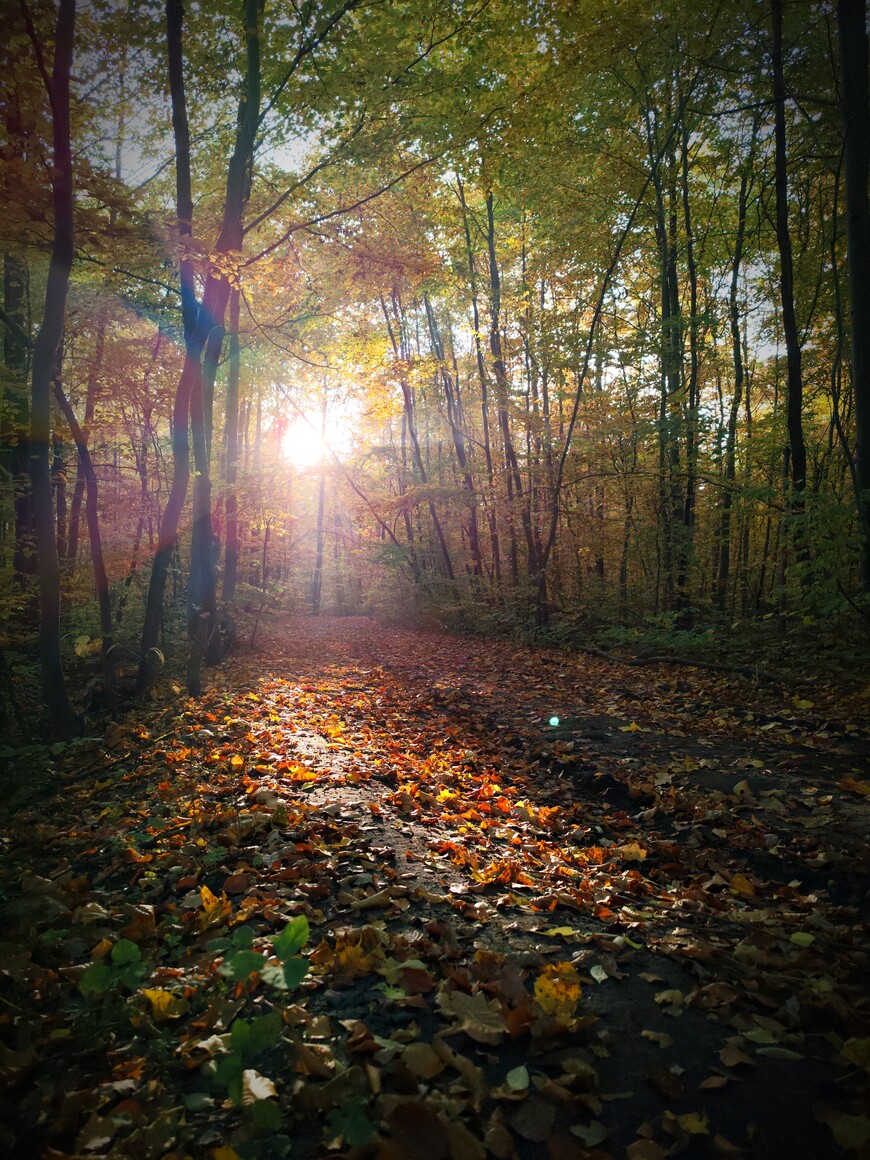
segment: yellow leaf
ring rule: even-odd
[[[231,769],[240,769],[244,767],[244,759],[238,755],[233,755],[229,760],[229,765]]]
[[[815,936],[809,932],[797,931],[790,936],[790,941],[794,944],[801,948],[808,948],[815,940]]]
[[[215,925],[228,919],[232,912],[232,905],[229,901],[225,892],[222,892],[221,899],[217,898],[207,886],[203,885],[200,889],[202,908],[197,918],[197,926],[199,930],[203,930],[209,926]]]
[[[535,999],[545,1012],[557,1018],[568,1019],[573,1016],[581,996],[580,978],[574,966],[569,961],[547,965],[534,984]]]
[[[684,993],[678,989],[667,989],[655,994],[655,1002],[659,1004],[665,1004],[671,1006],[680,1005],[684,1003],[685,999]]]
[[[625,861],[643,861],[647,856],[647,852],[636,840],[621,846],[613,848],[613,853],[618,855]]]
[[[619,730],[625,732],[635,732],[640,731],[640,726],[635,722],[633,722],[627,726],[619,727]]]
[[[188,1003],[184,998],[166,990],[160,989],[149,989],[143,988],[141,992],[149,1002],[153,1019],[157,1022],[178,1018],[188,1010]]]
[[[676,1117],[676,1121],[682,1131],[689,1135],[704,1135],[709,1134],[709,1120],[707,1114],[703,1113],[689,1113],[682,1115]]]
[[[289,765],[287,769],[283,771],[284,776],[289,780],[296,781],[311,781],[318,778],[318,774],[316,770],[294,763]]]
[[[242,1160],[239,1155],[230,1145],[222,1145],[212,1149],[212,1153],[213,1160]]]
[[[742,874],[735,874],[732,878],[729,884],[729,889],[732,894],[736,896],[755,897],[755,889],[751,882]]]
[[[813,702],[805,699],[794,699],[793,702],[794,706],[799,709],[811,709],[815,706]]]
[[[581,933],[573,928],[565,926],[560,927],[553,927],[542,930],[539,933],[544,936],[555,937],[571,938]]]
[[[860,796],[866,796],[870,795],[870,782],[864,781],[860,781],[851,777],[846,777],[838,782],[838,788],[848,792],[854,793]]]

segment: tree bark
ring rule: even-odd
[[[33,521],[33,502],[29,466],[29,439],[30,417],[28,401],[28,349],[25,311],[28,273],[25,263],[16,255],[6,252],[4,256],[4,313],[13,325],[5,325],[3,346],[4,362],[8,376],[6,386],[9,416],[3,423],[3,440],[6,460],[12,482],[15,541],[13,560],[13,574],[16,584],[23,584],[25,577],[36,575],[37,559]],[[18,135],[13,125],[7,121],[10,140]]]
[[[716,583],[716,605],[721,610],[725,610],[730,573],[731,514],[736,473],[736,443],[738,418],[743,395],[745,373],[742,352],[742,340],[738,297],[740,273],[745,240],[748,198],[758,127],[758,117],[754,122],[749,157],[742,167],[738,200],[738,218],[729,289],[729,322],[734,374],[734,387],[729,409],[726,437],[723,492],[719,536],[719,553]]]
[[[213,370],[217,361],[213,339],[212,354],[203,368],[203,354],[212,333],[222,329],[230,291],[238,287],[238,274],[211,266],[201,304],[197,304],[194,288],[192,263],[182,256],[181,267],[182,309],[185,331],[185,361],[177,389],[173,420],[173,483],[162,520],[148,594],[142,641],[143,668],[139,685],[148,684],[150,661],[158,636],[170,558],[177,539],[180,516],[186,498],[190,474],[190,450],[188,424],[191,397],[203,392],[202,432],[206,452],[209,420],[205,412],[206,393],[213,389]],[[223,218],[214,251],[223,255],[240,254],[243,242],[243,215],[250,191],[254,145],[260,106],[260,34],[261,0],[245,0],[247,71],[244,94],[240,100],[234,148],[228,164]],[[176,154],[177,215],[182,243],[190,236],[192,217],[189,132],[183,74],[182,28],[183,14],[182,0],[167,0],[167,39]],[[190,598],[196,604],[207,598],[209,577],[213,588],[214,566],[211,512],[203,513],[206,488],[201,488],[196,516],[201,521],[191,571],[199,585]],[[214,639],[214,624],[209,625],[208,639]],[[199,639],[195,630],[192,644]]]
[[[506,483],[509,503],[515,491],[518,501],[523,499],[524,491],[511,431],[508,411],[509,387],[501,340],[500,324],[501,302],[500,277],[495,248],[494,213],[493,194],[489,191],[486,198],[488,228],[487,232],[490,272],[490,327],[489,338],[493,372],[496,385],[498,412],[504,447]],[[527,555],[527,574],[532,580],[537,577],[539,564],[538,555],[527,507],[521,502],[520,510]]]
[[[846,133],[845,152],[848,257],[851,316],[851,360],[856,429],[854,454],[859,522],[863,537],[861,572],[863,590],[870,594],[870,202],[867,195],[870,178],[870,93],[868,83],[868,43],[865,0],[838,0],[838,18],[842,82],[842,99]]]
[[[108,309],[107,304],[102,302],[97,319],[94,351],[86,383],[85,406],[81,432],[87,444],[95,411],[97,392],[104,355]],[[79,453],[74,489],[69,514],[69,530],[66,557],[74,563],[78,554],[80,515],[87,481],[82,458]]]
[[[324,549],[324,522],[326,475],[326,454],[324,449],[322,454],[319,477],[318,500],[315,539],[315,561],[312,578],[311,591],[311,607],[312,615],[318,616],[320,612],[322,588]],[[321,426],[321,443],[325,438],[326,429],[327,397],[326,390],[324,385]]]
[[[101,635],[101,657],[105,694],[107,705],[111,708],[114,702],[114,668],[111,658],[113,626],[108,578],[104,559],[98,509],[98,481],[88,446],[87,435],[80,425],[59,381],[55,379],[54,392],[57,403],[67,421],[77,449],[82,476],[86,480],[87,490],[85,505],[86,520],[89,536],[89,544],[98,604]]]
[[[478,531],[476,497],[473,479],[465,444],[463,411],[458,386],[447,368],[441,336],[428,295],[424,295],[424,304],[432,349],[439,364],[439,372],[444,388],[448,422],[451,429],[457,461],[461,472],[469,510],[467,532],[474,576],[482,575],[482,561]]]
[[[774,101],[774,174],[776,213],[776,231],[780,260],[780,293],[787,362],[787,425],[790,454],[791,506],[796,515],[803,511],[807,464],[802,422],[802,398],[803,390],[800,342],[795,314],[792,251],[789,223],[788,166],[785,115],[786,94],[783,63],[783,0],[772,0],[773,43],[772,48],[772,74]]]
[[[428,476],[423,459],[416,426],[413,392],[404,367],[408,360],[409,352],[406,347],[404,336],[400,333],[401,349],[398,343],[390,318],[386,303],[381,297],[381,305],[398,370],[398,376],[403,396],[404,413],[412,449],[413,459],[420,482],[425,485],[428,483]],[[429,498],[428,505],[430,514],[447,576],[451,582],[455,580],[455,576],[450,553],[443,527],[433,500]],[[398,326],[402,325],[402,318],[395,296],[393,304]]]
[[[489,413],[487,383],[480,329],[480,319],[474,256],[468,219],[468,211],[462,181],[458,180],[458,192],[463,214],[463,223],[469,274],[469,283],[472,308],[475,353],[481,396],[481,415],[485,458],[489,491],[488,518],[490,533],[490,548],[492,556],[492,577],[498,589],[501,584],[501,570],[500,547],[494,491],[494,475],[489,424]]]
[[[226,456],[225,480],[226,486],[225,510],[226,514],[226,538],[222,598],[225,603],[234,600],[237,586],[239,551],[238,500],[237,484],[240,447],[239,430],[240,350],[239,332],[240,312],[240,290],[232,290],[229,306],[228,373],[225,408]]]
[[[33,490],[34,516],[38,555],[39,613],[38,651],[44,698],[49,710],[53,735],[61,740],[74,734],[75,722],[68,698],[60,651],[60,578],[51,491],[50,462],[52,377],[62,338],[69,281],[74,255],[73,186],[70,115],[70,82],[76,15],[75,0],[59,0],[55,38],[54,59],[48,89],[52,115],[53,160],[52,171],[53,237],[42,321],[35,340],[32,363],[30,473]]]

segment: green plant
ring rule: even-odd
[[[258,1058],[279,1044],[281,1036],[281,1016],[275,1012],[248,1020],[236,1019],[230,1032],[227,1053],[218,1060],[214,1074],[215,1081],[226,1089],[231,1100],[240,1108],[244,1101],[245,1073]],[[273,1114],[261,1109],[256,1113],[250,1113],[256,1118],[274,1118]],[[255,1099],[251,1107],[261,1103],[268,1103],[268,1100]],[[278,1124],[280,1124],[280,1110],[271,1105],[278,1114]]]
[[[222,975],[234,982],[246,982],[256,975],[269,985],[283,991],[297,987],[308,972],[308,962],[297,953],[305,946],[309,936],[309,926],[306,917],[302,915],[290,921],[282,931],[271,939],[273,955],[269,956],[253,949],[253,933],[241,927],[234,935],[229,947],[236,946],[232,954],[226,956],[219,970]]]
[[[120,939],[112,948],[109,962],[94,963],[85,970],[79,981],[79,988],[84,996],[94,996],[101,995],[120,987],[132,992],[137,988],[144,978],[146,970],[139,947],[129,939]]]

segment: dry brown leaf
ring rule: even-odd
[[[497,1044],[506,1031],[505,1021],[499,1004],[496,1000],[488,1001],[481,992],[470,995],[460,991],[446,989],[439,992],[437,998],[438,1004],[443,1014],[456,1020],[456,1030],[462,1030],[479,1043]]]

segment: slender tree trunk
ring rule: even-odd
[[[673,509],[671,493],[673,467],[670,454],[674,434],[671,430],[670,398],[673,385],[673,331],[671,287],[671,249],[669,241],[665,199],[664,177],[661,166],[662,152],[657,139],[657,121],[652,110],[647,108],[645,112],[647,144],[650,163],[650,180],[654,190],[656,207],[655,230],[659,260],[658,283],[660,306],[660,355],[658,421],[657,425],[658,463],[658,515],[660,526],[660,542],[665,604],[669,607],[674,603],[675,592],[673,558]]]
[[[60,651],[60,577],[52,504],[49,457],[51,433],[51,407],[52,377],[62,338],[69,279],[74,256],[73,181],[70,120],[70,82],[76,13],[74,0],[59,0],[53,65],[49,85],[52,120],[53,153],[52,176],[53,238],[42,321],[34,345],[32,367],[30,475],[32,482],[38,558],[39,616],[38,650],[44,697],[50,713],[52,732],[57,739],[72,736],[76,726],[68,698]]]
[[[24,583],[25,577],[36,575],[37,559],[33,514],[33,501],[29,467],[30,415],[28,401],[28,349],[25,312],[28,274],[26,264],[14,254],[6,252],[4,256],[4,312],[8,323],[4,328],[3,352],[7,378],[5,389],[8,401],[8,418],[2,422],[3,442],[7,447],[5,457],[12,482],[15,541],[13,560],[13,574],[16,584]],[[8,123],[10,141],[20,136],[14,124]]]
[[[221,331],[232,286],[230,272],[211,267],[201,304],[196,303],[192,264],[184,258],[181,263],[182,309],[185,333],[185,361],[177,390],[173,419],[173,482],[161,525],[152,571],[143,628],[142,653],[145,660],[139,683],[148,683],[150,659],[158,637],[167,574],[191,474],[188,420],[191,397],[202,391],[203,407],[201,427],[206,450],[209,424],[205,403],[213,386],[216,363],[215,338],[204,369],[202,356],[212,332]],[[260,0],[245,0],[247,71],[244,94],[241,100],[234,149],[228,165],[223,219],[214,251],[226,255],[240,254],[243,241],[243,217],[250,190],[254,143],[260,110],[260,55],[259,26],[262,9]],[[167,0],[167,39],[176,154],[176,192],[178,225],[183,239],[190,236],[192,217],[189,132],[184,84],[182,38],[183,0]],[[199,496],[200,529],[197,539],[197,559],[191,570],[207,584],[214,571],[210,510],[203,515],[204,487]],[[194,602],[208,597],[195,591]],[[214,640],[214,624],[207,635]]]
[[[776,231],[780,260],[780,293],[787,362],[787,425],[790,454],[791,508],[797,515],[803,511],[807,476],[807,464],[802,422],[802,389],[801,349],[795,313],[792,250],[789,226],[788,171],[785,114],[786,93],[783,66],[783,0],[772,0],[773,45],[772,50],[772,75],[774,99],[774,138]]]
[[[423,459],[416,426],[413,393],[408,377],[403,368],[408,361],[409,352],[406,348],[405,336],[400,332],[401,348],[398,344],[386,304],[382,297],[381,304],[390,340],[399,369],[398,375],[403,395],[404,411],[407,422],[407,431],[410,439],[413,457],[419,479],[423,485],[428,484],[428,475]],[[427,503],[447,576],[452,581],[456,580],[449,549],[441,521],[434,503],[431,499]],[[393,304],[398,326],[402,328],[402,318],[398,303],[395,299]]]
[[[687,609],[690,602],[689,581],[689,569],[693,558],[696,510],[699,402],[699,344],[698,275],[694,251],[694,239],[689,180],[689,129],[685,116],[680,120],[681,160],[681,188],[687,277],[690,297],[688,333],[689,341],[689,374],[686,386],[685,417],[685,450],[686,475],[682,517],[682,533],[677,580],[677,587],[683,607]]]
[[[68,520],[67,486],[66,487],[67,469],[63,440],[59,434],[55,433],[52,440],[53,448],[51,474],[54,496],[56,547],[59,561],[65,559],[67,554]],[[54,382],[59,386],[59,379],[55,377]]]
[[[220,638],[216,628],[216,557],[212,516],[212,498],[209,429],[210,425],[209,414],[217,365],[225,333],[220,325],[215,325],[209,334],[205,347],[202,372],[194,384],[190,404],[191,433],[195,471],[193,490],[190,568],[187,603],[188,625],[188,638],[192,643],[199,640],[202,613],[207,614],[209,630],[205,651],[198,651],[208,665],[220,660]]]
[[[511,431],[508,411],[509,385],[502,347],[500,325],[501,301],[501,287],[495,245],[493,194],[489,191],[486,198],[488,231],[487,235],[489,255],[491,304],[489,340],[493,372],[496,385],[498,413],[504,448],[506,482],[509,503],[515,491],[518,500],[522,502],[524,491]],[[539,562],[528,509],[524,503],[520,502],[521,523],[523,528],[527,555],[527,575],[533,579],[537,577]]]
[[[867,195],[870,178],[870,92],[868,88],[868,43],[865,0],[838,0],[838,16],[841,62],[843,107],[846,130],[845,160],[846,172],[847,235],[851,316],[851,359],[856,429],[854,454],[859,522],[863,535],[861,575],[864,592],[870,593],[870,202]]]
[[[240,311],[240,291],[236,288],[231,295],[229,307],[228,378],[227,382],[225,431],[226,435],[226,499],[225,503],[226,521],[226,542],[222,597],[225,603],[234,600],[238,574],[239,548],[238,503],[237,481],[240,450],[239,429],[240,349],[239,331]]]
[[[481,336],[479,307],[474,256],[463,184],[460,179],[457,184],[459,197],[462,210],[471,297],[475,353],[481,396],[481,415],[484,449],[489,493],[488,518],[490,533],[490,547],[492,558],[492,577],[497,587],[501,586],[501,571],[500,548],[497,516],[495,508],[494,477],[489,421],[488,391]]]
[[[315,563],[312,577],[311,592],[311,607],[312,615],[318,616],[320,611],[322,587],[324,551],[324,523],[326,476],[326,456],[325,449],[322,455],[319,476],[318,503],[316,524]],[[325,440],[327,407],[327,393],[324,385],[322,405],[321,428],[321,441]]]
[[[740,273],[744,248],[751,164],[754,154],[758,123],[757,117],[754,123],[749,158],[742,168],[738,204],[738,218],[729,290],[729,320],[734,376],[734,386],[728,416],[725,451],[724,478],[719,538],[718,574],[716,580],[716,604],[722,611],[726,606],[730,573],[731,515],[736,474],[736,441],[739,412],[743,399],[744,375],[738,294]]]
[[[185,256],[183,248],[192,235],[193,205],[190,166],[190,139],[187,112],[183,60],[183,0],[166,0],[166,17],[168,70],[175,149],[176,186],[176,214],[182,253],[180,264],[181,305],[185,345],[185,357],[174,400],[171,431],[172,453],[172,476],[168,498],[161,517],[146,601],[141,644],[140,688],[150,684],[159,658],[157,646],[163,613],[163,602],[170,564],[176,545],[180,518],[187,495],[190,473],[189,406],[195,378],[200,372],[199,360],[206,336],[197,334],[198,309],[192,261]]]
[[[86,443],[89,438],[91,425],[94,417],[99,379],[103,364],[108,307],[103,301],[98,314],[94,350],[86,386],[85,408],[81,431]],[[80,518],[86,485],[86,477],[81,456],[78,456],[76,476],[69,517],[69,534],[66,555],[74,563],[78,553]]]
[[[446,400],[448,421],[452,433],[457,462],[462,473],[463,484],[469,511],[467,532],[474,576],[482,575],[482,560],[479,539],[475,488],[465,444],[462,403],[457,381],[453,378],[447,368],[441,336],[428,295],[423,295],[432,349],[439,364],[439,369]]]
[[[108,578],[104,559],[98,509],[98,482],[88,444],[86,433],[80,425],[59,381],[55,379],[54,392],[57,403],[68,424],[75,443],[87,489],[85,511],[89,537],[89,545],[98,604],[101,636],[101,657],[106,701],[110,708],[114,702],[114,667],[111,660],[113,626]]]

